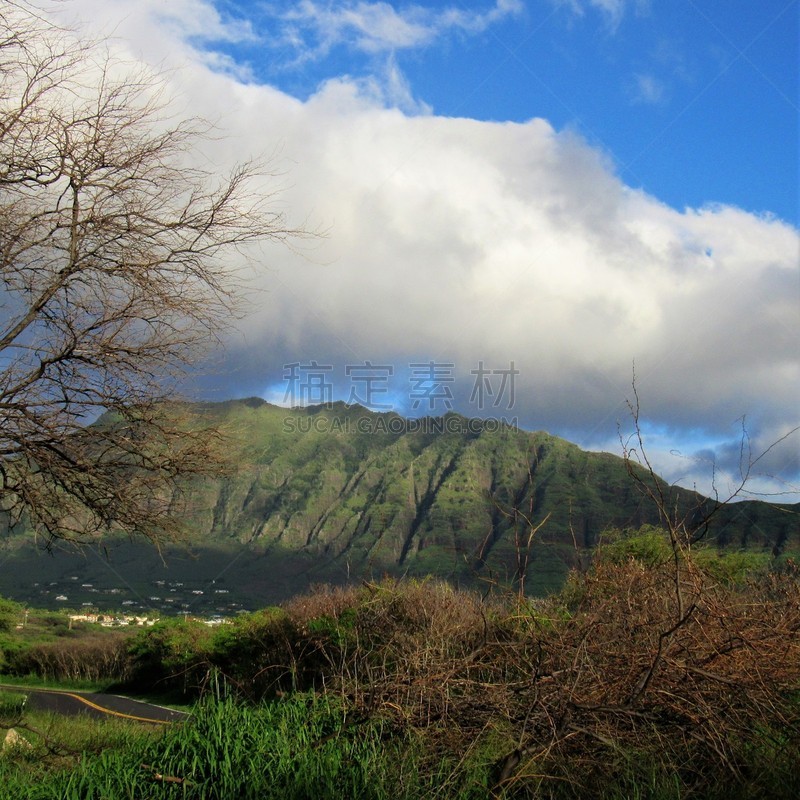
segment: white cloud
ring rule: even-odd
[[[338,84],[344,84],[347,92],[355,88],[359,96],[377,105],[398,109],[409,114],[429,114],[433,110],[425,102],[414,97],[412,89],[404,74],[397,64],[393,56],[389,56],[375,73],[365,77],[355,78],[348,77],[331,79],[320,86],[320,91],[325,92],[326,88]]]
[[[259,38],[248,21],[224,18],[213,4],[204,0],[172,0],[168,3],[158,0],[77,0],[50,7],[68,27],[75,29],[85,28],[87,21],[95,38],[120,48],[133,48],[133,54],[153,63],[175,62],[176,51],[183,53],[190,52],[186,42],[224,42],[231,43],[255,41]],[[192,48],[193,59],[202,55]]]
[[[318,57],[326,54],[336,45],[343,45],[374,54],[427,46],[442,35],[452,31],[479,32],[508,15],[520,13],[524,5],[518,0],[499,0],[487,12],[468,11],[455,7],[437,10],[416,5],[404,6],[400,11],[387,2],[345,2],[333,6],[309,0],[302,0],[294,6],[276,16],[285,26],[285,40],[303,49],[305,57]]]
[[[311,0],[303,0],[293,8],[283,13],[282,18],[307,51],[318,50],[317,54],[325,54],[333,47],[340,44],[349,44],[366,52],[390,51],[429,44],[435,37],[438,31],[423,18],[429,16],[416,7],[404,16],[387,3],[355,3],[336,8],[322,5]],[[310,46],[304,34],[313,36],[318,42],[317,48]]]
[[[161,28],[153,10],[132,2],[113,6],[127,9],[131,52],[149,54],[158,40],[160,58],[184,65],[170,76],[175,91],[193,111],[224,122],[228,136],[212,143],[210,156],[219,166],[280,145],[287,172],[282,200],[294,216],[331,229],[306,257],[279,247],[265,249],[268,268],[256,278],[255,308],[226,354],[225,390],[274,386],[287,362],[315,358],[340,366],[368,359],[401,365],[417,359],[454,361],[458,378],[467,382],[479,359],[498,368],[513,360],[520,372],[515,413],[528,423],[589,443],[613,440],[617,420],[626,419],[624,398],[630,394],[631,364],[635,360],[643,415],[663,428],[681,452],[693,453],[698,433],[719,443],[732,442],[730,426],[745,413],[759,442],[796,424],[800,377],[796,346],[800,314],[800,236],[790,224],[727,207],[677,210],[623,184],[601,154],[577,137],[556,131],[541,118],[518,124],[406,115],[365,84],[343,79],[330,82],[306,102],[213,70],[179,38]],[[74,8],[96,10],[95,23],[113,19],[107,4],[78,0]],[[204,2],[184,0],[186,15],[210,14]],[[773,462],[791,460],[784,447]]]
[[[632,98],[634,102],[644,103],[651,105],[658,105],[666,101],[666,87],[664,83],[657,78],[650,74],[636,74],[634,77],[634,85],[632,93]]]
[[[204,9],[201,0],[181,0],[179,5],[170,8],[170,20],[186,18],[189,22],[181,37],[185,41],[195,41],[202,49],[197,55],[214,69],[230,73],[242,80],[252,80],[255,72],[246,64],[235,64],[229,56],[217,52],[218,43],[233,41],[238,36],[240,41],[257,41],[272,52],[277,59],[275,70],[300,74],[312,63],[322,62],[340,48],[351,54],[360,54],[365,62],[366,73],[342,75],[339,66],[316,86],[346,78],[358,84],[363,93],[409,113],[429,113],[430,107],[414,96],[396,57],[402,52],[429,47],[454,34],[476,35],[509,16],[524,13],[522,0],[498,0],[481,10],[468,10],[455,6],[435,9],[413,4],[396,7],[388,2],[370,2],[366,0],[348,0],[336,4],[305,0],[282,6],[265,2],[257,8],[260,18],[257,34],[248,21],[223,20],[213,8]],[[194,18],[211,18],[207,34],[198,33]]]
[[[635,13],[644,14],[649,11],[651,0],[550,0],[560,6],[567,7],[573,14],[583,15],[588,8],[594,9],[603,15],[610,30],[616,31],[625,15],[631,10]]]

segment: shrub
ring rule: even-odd
[[[177,689],[186,694],[198,693],[206,684],[210,676],[209,646],[211,639],[211,632],[208,626],[194,620],[169,619],[158,623],[136,635],[128,647],[131,681],[134,685],[166,689]]]
[[[106,632],[73,639],[64,639],[5,650],[6,660],[3,671],[18,676],[33,674],[50,681],[123,681],[129,678],[128,642],[127,637]]]
[[[629,529],[621,530],[610,530],[603,533],[599,543],[593,554],[593,561],[620,564],[630,559],[638,561],[650,567],[657,567],[668,561],[673,556],[668,535],[663,529],[648,525],[636,530]]]

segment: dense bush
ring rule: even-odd
[[[0,597],[0,632],[5,632],[11,630],[16,623],[22,619],[23,613],[23,609],[21,605],[13,601]]]
[[[100,682],[128,680],[130,673],[130,660],[128,654],[128,637],[110,632],[102,632],[71,639],[65,639],[5,649],[4,672],[16,676],[35,675],[48,681],[79,681]]]
[[[131,683],[136,686],[168,689],[178,687],[185,692],[197,692],[202,688],[207,670],[207,654],[211,633],[210,629],[199,621],[174,618],[159,622],[149,628],[138,633],[129,645],[128,651],[130,662]]]

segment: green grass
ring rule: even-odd
[[[160,730],[117,719],[97,720],[84,715],[73,717],[23,709],[22,702],[24,696],[16,693],[0,692],[0,737],[5,737],[7,728],[12,727],[24,739],[23,744],[0,750],[0,798],[10,800],[79,797],[75,794],[65,794],[62,787],[71,774],[83,771],[91,764],[96,771],[108,758],[107,754],[136,753],[162,734]],[[111,796],[122,798],[129,795],[119,794]]]
[[[7,721],[11,723],[16,720],[22,715],[24,708],[26,699],[24,694],[11,691],[0,691],[0,727]]]
[[[233,800],[237,798],[288,800],[359,798],[379,800],[409,800],[426,797],[486,798],[486,754],[477,749],[473,759],[441,760],[431,765],[420,740],[408,732],[394,733],[383,719],[352,718],[338,700],[299,694],[287,700],[253,706],[229,700],[204,702],[197,707],[192,721],[156,733],[123,723],[98,723],[86,720],[35,720],[46,729],[49,744],[58,752],[47,752],[42,737],[22,731],[34,747],[9,750],[0,757],[0,799],[5,800],[67,800],[177,798],[188,800]]]

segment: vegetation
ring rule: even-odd
[[[526,798],[621,797],[789,798],[799,791],[796,763],[800,753],[800,586],[796,563],[694,546],[675,560],[668,533],[654,527],[607,534],[589,569],[573,571],[561,593],[536,601],[513,594],[480,596],[433,580],[371,583],[349,588],[320,587],[313,593],[214,628],[174,619],[138,633],[129,648],[132,682],[169,687],[202,699],[191,722],[105,749],[102,756],[73,757],[69,771],[56,757],[46,756],[34,780],[25,753],[7,753],[0,761],[4,786],[14,787],[15,797],[128,797],[126,786],[138,797],[350,797]]]
[[[35,800],[99,800],[103,798],[219,798],[267,798],[295,800],[310,798],[379,798],[403,800],[434,796],[485,797],[485,789],[471,783],[472,775],[456,763],[442,762],[433,773],[421,774],[422,740],[410,733],[392,732],[384,721],[353,720],[337,699],[298,695],[290,699],[253,707],[227,700],[202,703],[196,707],[192,723],[158,733],[136,730],[122,724],[95,725],[91,737],[85,729],[51,731],[47,748],[39,738],[32,749],[17,748],[0,756],[0,797]],[[84,758],[73,755],[77,745],[83,745]]]

